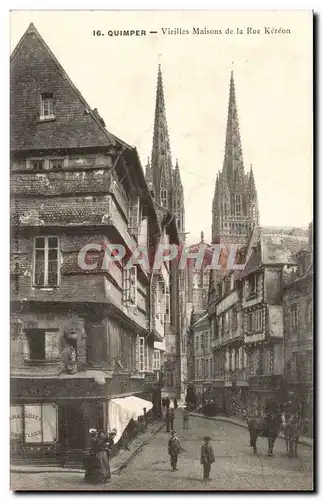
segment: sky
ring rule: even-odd
[[[258,195],[261,226],[307,226],[312,219],[313,195],[312,16],[310,11],[245,11],[11,11],[11,50],[13,50],[30,23],[34,24],[69,76],[92,108],[97,108],[109,131],[138,149],[144,168],[151,153],[158,63],[162,66],[165,100],[173,163],[178,159],[184,188],[186,220],[189,243],[198,243],[202,229],[207,242],[211,239],[211,211],[216,175],[223,164],[229,91],[230,71],[234,70],[236,94],[245,169],[252,164]],[[141,37],[109,36],[109,30],[132,30],[158,31]],[[193,35],[193,28],[223,31],[222,33]],[[291,32],[284,34],[265,34],[265,28],[282,28]],[[189,34],[163,34],[162,28],[173,30],[188,30]],[[104,36],[92,35],[100,29]],[[252,34],[246,32],[248,27],[256,31]]]

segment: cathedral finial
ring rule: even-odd
[[[201,243],[204,243],[204,233],[205,232],[201,231]]]
[[[176,169],[179,169],[178,157],[176,160],[176,166],[175,164]]]

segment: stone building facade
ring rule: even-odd
[[[284,376],[284,337],[282,287],[286,275],[295,265],[298,252],[308,244],[308,233],[306,229],[260,227],[254,229],[249,242],[245,267],[242,273],[242,305],[244,340],[245,348],[247,353],[250,397],[248,403],[250,412],[259,414],[269,395],[280,402],[284,402],[286,398],[286,386]]]
[[[285,272],[283,292],[284,350],[284,374],[287,385],[288,397],[301,412],[304,425],[302,433],[313,436],[313,319],[313,250],[310,242],[308,249],[302,250],[297,254],[295,265]]]
[[[177,227],[169,212],[158,213],[148,188],[136,150],[108,132],[97,110],[91,109],[38,32],[32,23],[11,55],[11,316],[11,435],[13,456],[20,459],[35,460],[64,464],[79,460],[89,440],[88,430],[92,427],[108,430],[108,403],[110,399],[136,394],[144,399],[152,401],[156,410],[160,404],[160,359],[153,343],[164,341],[167,326],[174,328],[177,315],[167,290],[171,286],[175,294],[178,287],[178,270],[165,265],[158,274],[137,263],[125,267],[134,245],[139,244],[155,249],[161,239],[168,239],[169,243],[179,244]],[[106,261],[112,246],[118,244],[126,250],[122,262]]]

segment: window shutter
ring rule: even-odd
[[[168,293],[167,292],[164,296],[165,306],[164,319],[165,323],[169,323],[170,321],[170,294]]]
[[[135,355],[136,371],[138,371],[140,370],[139,363],[139,358],[140,342],[140,338],[138,334],[136,338],[135,349]]]
[[[137,268],[138,267],[134,266],[130,269],[130,300],[133,304],[137,304]]]
[[[59,333],[58,331],[54,331],[52,332],[46,332],[45,335],[45,358],[48,359],[52,360],[54,359],[58,359],[59,355]]]
[[[28,360],[30,360],[30,350],[29,341],[27,336],[24,332],[23,337],[23,356],[25,361]]]

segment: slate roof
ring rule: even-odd
[[[302,249],[307,249],[309,245],[309,234],[307,228],[285,227],[259,227],[251,237],[251,247],[261,246],[257,253],[254,247],[250,252],[249,248],[249,255],[242,275],[245,276],[255,271],[262,265],[272,265],[297,264],[297,253]]]
[[[129,146],[107,131],[97,113],[91,109],[81,94],[72,82],[33,24],[30,25],[13,52],[10,63],[10,107],[11,129],[11,150],[15,151],[53,149],[60,149],[94,147]],[[40,121],[40,105],[42,93],[52,93],[54,100],[54,109],[55,119],[51,121]]]

